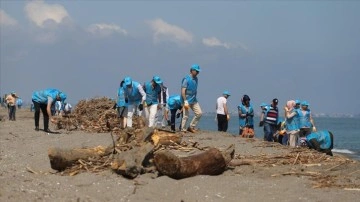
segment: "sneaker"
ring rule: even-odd
[[[190,127],[188,127],[187,131],[192,132],[190,133],[195,133],[196,131],[194,128]]]
[[[35,131],[39,131],[39,127],[37,127],[36,126]]]
[[[44,132],[54,134],[57,132],[54,132],[49,129],[45,129]]]

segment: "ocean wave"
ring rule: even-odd
[[[352,154],[356,153],[352,151],[347,149],[332,149],[332,152],[339,153]]]

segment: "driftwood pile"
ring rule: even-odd
[[[223,151],[216,148],[199,148],[197,143],[190,143],[183,142],[181,134],[176,134],[170,131],[158,130],[145,127],[145,123],[143,117],[133,117],[133,128],[129,128],[121,130],[118,128],[119,122],[117,118],[116,112],[113,108],[115,102],[107,98],[98,98],[89,100],[83,100],[79,102],[71,116],[65,116],[57,120],[58,122],[58,127],[68,128],[72,125],[85,131],[92,132],[105,132],[109,133],[113,139],[113,144],[106,146],[100,146],[93,148],[82,148],[67,150],[59,148],[49,148],[48,154],[52,168],[59,171],[63,174],[74,175],[84,171],[97,172],[109,169],[128,178],[132,179],[143,173],[154,172],[172,177],[172,178],[179,179],[201,174],[210,175],[216,175],[220,174],[226,170],[228,164],[232,159],[234,155],[234,144]],[[197,150],[190,155],[183,156],[175,155],[176,151],[188,152]]]

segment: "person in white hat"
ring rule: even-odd
[[[230,96],[231,95],[229,91],[224,91],[222,95],[218,99],[217,97],[216,107],[217,119],[218,127],[218,131],[226,132],[228,128],[228,122],[230,118],[230,117],[227,105],[227,100]]]

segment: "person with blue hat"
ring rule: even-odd
[[[21,109],[22,105],[23,105],[23,101],[22,98],[18,97],[16,101],[17,108],[20,109]]]
[[[222,97],[221,95],[218,99],[217,97],[216,107],[216,111],[217,115],[216,117],[218,125],[218,131],[226,132],[228,128],[228,122],[230,118],[229,111],[227,105],[227,100],[230,96],[231,95],[229,91],[227,91],[227,90],[223,92]]]
[[[311,111],[309,108],[309,103],[306,101],[302,101],[301,104],[301,108],[299,109],[297,109],[299,117],[299,125],[300,131],[299,136],[301,137],[305,137],[313,131],[316,132],[316,129],[313,118],[312,117]]]
[[[124,79],[124,83],[123,87],[125,98],[127,101],[128,112],[127,113],[127,127],[132,127],[132,118],[134,114],[141,116],[142,112],[144,106],[143,105],[146,99],[146,94],[143,87],[139,82],[135,81],[133,81],[131,77],[127,76]]]
[[[190,74],[189,74],[182,79],[181,88],[181,100],[184,106],[183,115],[181,126],[183,132],[187,132],[188,131],[192,133],[196,132],[195,126],[196,127],[202,115],[202,111],[199,103],[197,99],[198,76],[201,70],[199,65],[197,64],[193,64],[190,69]],[[186,127],[187,121],[189,117],[189,111],[190,107],[192,109],[195,115],[191,122],[190,121],[190,126],[189,126],[186,131]]]
[[[333,154],[331,150],[333,149],[333,145],[334,139],[332,132],[323,130],[324,131],[321,131],[313,132],[306,136],[306,139],[307,145],[310,149],[314,149],[320,152],[326,153],[328,155],[333,156]]]
[[[6,98],[6,100],[8,108],[9,120],[11,121],[15,121],[16,119],[16,115],[15,117],[16,111],[16,102],[18,97],[15,92],[16,91],[12,91]]]
[[[152,80],[150,82],[146,82],[144,85],[144,89],[146,94],[146,99],[144,103],[145,115],[148,125],[148,127],[154,127],[155,125],[155,121],[156,121],[155,117],[157,113],[158,108],[160,108],[159,103],[159,98],[161,91],[161,86],[163,82],[159,76],[153,76]]]
[[[128,104],[128,102],[126,98],[125,97],[124,85],[125,81],[123,79],[120,83],[120,85],[117,92],[117,96],[115,108],[117,111],[118,118],[120,119],[120,128],[122,129],[126,128],[127,122]]]
[[[243,135],[244,128],[252,129],[253,131],[254,127],[254,118],[253,120],[254,115],[254,111],[253,107],[250,103],[250,97],[246,94],[242,96],[241,103],[238,107],[239,123],[239,135],[246,136],[244,137],[248,136],[245,134]]]
[[[181,96],[179,95],[171,95],[167,101],[167,104],[170,111],[170,123],[171,131],[175,132],[175,117],[178,118],[179,118],[182,112],[183,106],[182,107]]]
[[[49,128],[49,120],[54,123],[56,122],[52,115],[51,111],[51,107],[54,106],[56,101],[61,101],[62,103],[66,100],[67,96],[66,94],[57,89],[50,89],[52,88],[33,92],[32,97],[32,101],[34,105],[35,113],[35,130],[39,132],[39,130],[40,108],[41,110],[43,115],[44,123],[44,131],[48,133],[54,133]]]

